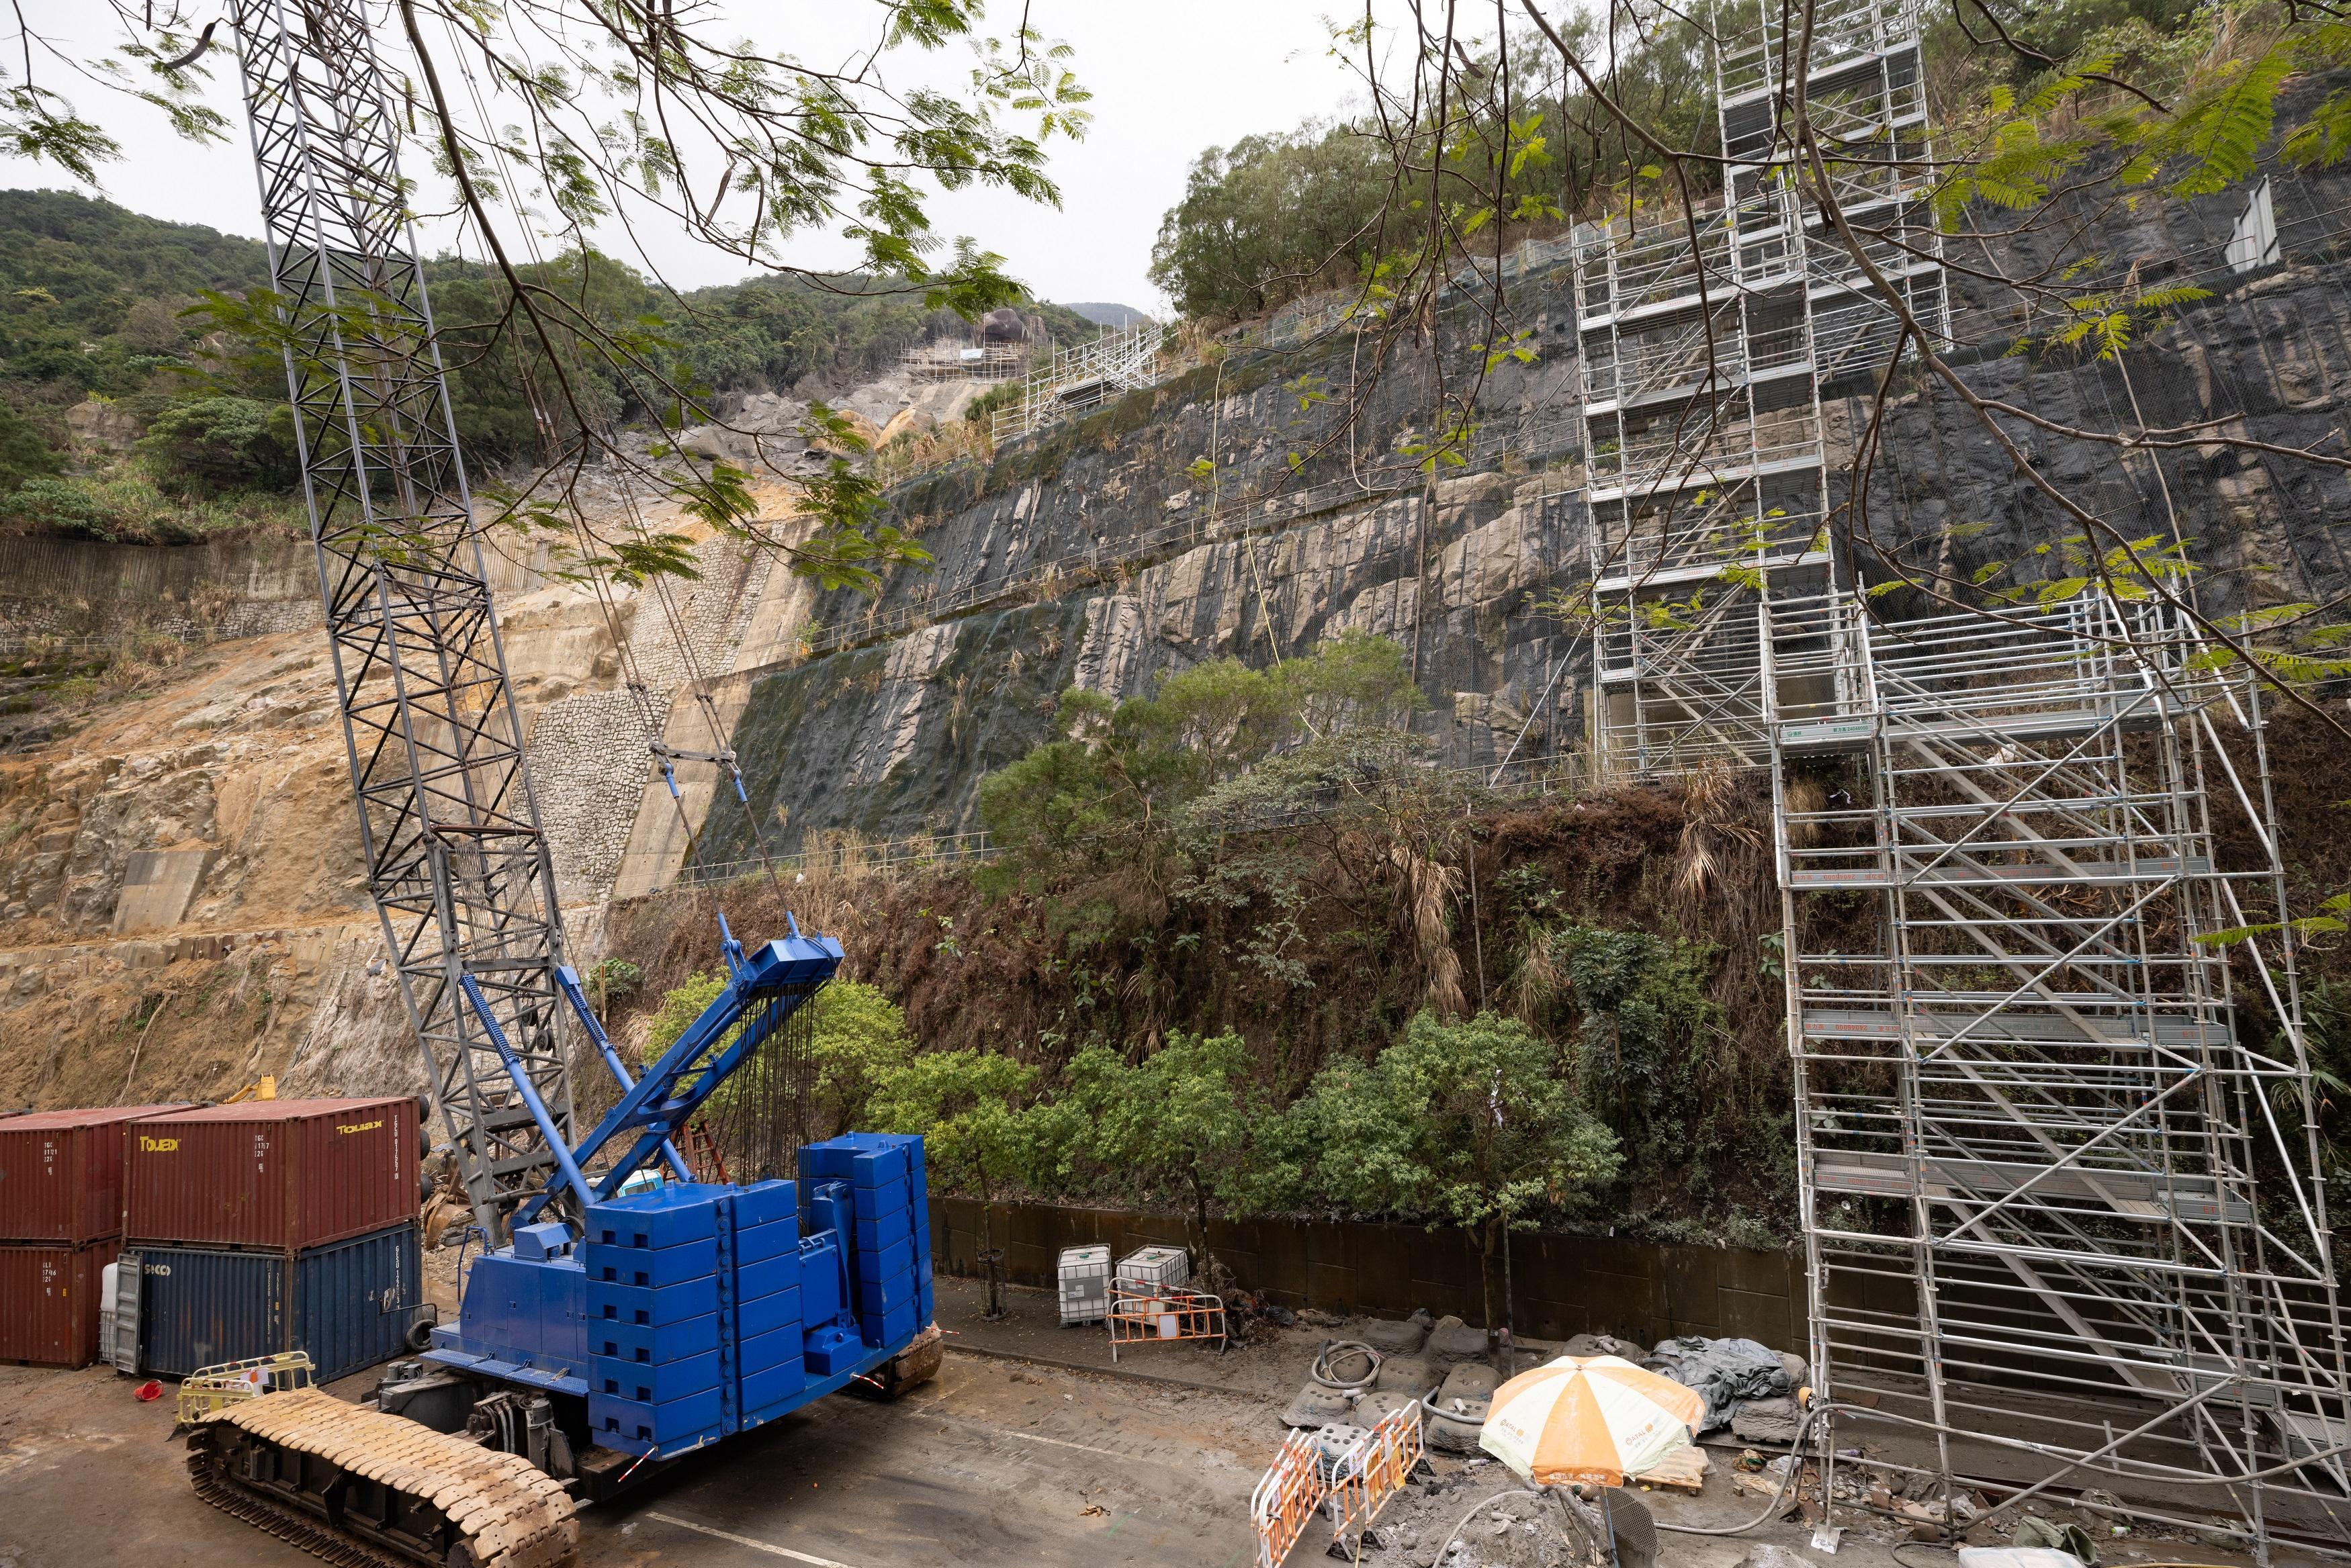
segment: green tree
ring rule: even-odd
[[[1236,1214],[1251,1211],[1266,1190],[1257,1158],[1258,1134],[1276,1119],[1272,1106],[1251,1086],[1253,1058],[1240,1035],[1228,1032],[1210,1038],[1172,1033],[1159,1049],[1133,1064],[1105,1046],[1088,1045],[1069,1063],[1067,1102],[1081,1109],[1083,1149],[1098,1164],[1141,1185],[1147,1194],[1176,1196],[1186,1211],[1203,1276],[1217,1289],[1220,1272],[1210,1244],[1208,1227],[1212,1204]]]
[[[60,456],[51,449],[32,422],[8,402],[0,400],[0,493],[13,491],[32,478],[55,474],[63,464]]]
[[[648,1022],[641,1060],[649,1064],[658,1060],[726,988],[726,978],[716,973],[697,971],[679,985],[667,991]]]
[[[298,476],[290,409],[286,404],[215,394],[173,403],[152,420],[137,450],[159,461],[172,476],[215,491],[259,487],[280,489],[293,485]]]
[[[883,1075],[904,1066],[913,1054],[913,1044],[902,1009],[874,985],[837,980],[827,984],[810,1003],[812,1081],[810,1130],[819,1139],[865,1127],[875,1086]]]
[[[447,29],[404,5],[377,17],[370,52],[403,93],[399,131],[424,206],[454,205],[487,254],[504,296],[468,358],[492,366],[509,334],[517,371],[535,363],[550,373],[523,381],[531,425],[487,421],[500,439],[538,447],[536,474],[497,503],[486,525],[588,539],[580,570],[623,580],[693,570],[675,538],[644,544],[605,526],[576,490],[580,472],[601,458],[718,532],[768,549],[824,587],[875,587],[883,566],[928,561],[922,548],[882,519],[869,492],[843,466],[803,493],[802,524],[767,527],[744,468],[694,462],[663,441],[647,452],[621,438],[613,410],[646,410],[666,428],[727,418],[705,385],[670,362],[655,322],[607,317],[568,275],[534,277],[524,255],[539,246],[585,258],[596,232],[621,213],[659,210],[667,223],[756,267],[825,287],[831,278],[798,265],[811,229],[855,245],[862,273],[914,301],[968,317],[1026,297],[1000,254],[932,229],[932,202],[944,192],[996,189],[1025,201],[1060,202],[1044,165],[1052,137],[1081,138],[1091,118],[1067,48],[1019,24],[990,29],[982,0],[883,0],[862,64],[844,72],[803,64],[788,25],[674,16],[649,38],[629,10],[574,0],[514,0],[463,12]],[[23,26],[23,78],[0,83],[0,146],[94,182],[122,145],[63,91],[109,90],[143,102],[191,140],[220,142],[223,159],[241,159],[229,119],[204,103],[206,85],[232,50],[254,41],[228,28],[224,49],[185,0],[140,7],[119,3],[97,8],[108,27],[69,40],[41,21]],[[367,306],[347,291],[337,300],[246,297],[297,356],[325,341],[323,315]],[[972,49],[975,67],[955,89],[895,88],[892,65],[949,47]],[[62,342],[37,350],[40,374],[95,384]]]
[[[1536,1211],[1573,1212],[1618,1174],[1620,1158],[1614,1136],[1587,1113],[1560,1053],[1520,1021],[1489,1012],[1449,1023],[1425,1011],[1371,1065],[1345,1058],[1326,1066],[1292,1111],[1317,1151],[1312,1181],[1325,1198],[1357,1213],[1398,1213],[1461,1228],[1479,1249],[1482,1301],[1490,1352],[1499,1342],[1496,1272],[1505,1230],[1527,1225]]]
[[[883,1075],[904,1066],[913,1051],[902,1010],[875,986],[836,980],[826,984],[807,1005],[812,1090],[805,1121],[810,1136],[820,1138],[862,1127],[876,1085]],[[700,971],[664,994],[647,1023],[643,1058],[647,1064],[658,1059],[726,988],[722,975]]]
[[[923,1136],[929,1175],[944,1187],[977,1189],[983,1205],[982,1263],[987,1283],[987,1314],[1001,1314],[1001,1254],[995,1242],[995,1212],[999,1195],[1043,1164],[1052,1164],[1052,1152],[1040,1146],[1042,1133],[1064,1123],[1035,1114],[1028,1101],[1037,1077],[1036,1069],[995,1053],[962,1050],[920,1054],[876,1075],[869,1106],[877,1130]]]
[[[1721,1007],[1706,994],[1719,955],[1709,944],[1659,938],[1650,932],[1570,923],[1530,932],[1530,961],[1547,981],[1533,1000],[1538,1019],[1551,1019],[1577,1042],[1577,1070],[1584,1096],[1645,1168],[1667,1165],[1675,1149],[1694,1158],[1689,1167],[1698,1168],[1739,1112],[1728,1093],[1730,1061]]]
[[[1011,853],[1014,867],[1051,875],[1085,864],[1139,864],[1148,876],[1160,873],[1184,806],[1276,754],[1339,732],[1400,729],[1422,701],[1402,648],[1388,639],[1350,631],[1305,657],[1260,670],[1230,658],[1207,661],[1167,678],[1154,694],[1116,701],[1100,693],[1072,689],[1064,694],[1059,715],[1063,735],[982,781],[977,805],[993,839]]]
[[[1384,250],[1385,209],[1392,174],[1384,146],[1356,126],[1309,122],[1291,133],[1245,137],[1228,149],[1208,148],[1195,161],[1182,200],[1165,214],[1149,275],[1191,317],[1235,317],[1262,312],[1311,289],[1354,281],[1357,263]]]

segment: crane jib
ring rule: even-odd
[[[535,1220],[562,1185],[577,1180],[583,1202],[598,1201],[616,1194],[630,1177],[657,1159],[709,1096],[834,975],[844,954],[841,944],[831,937],[801,935],[794,921],[791,934],[747,953],[730,936],[724,944],[730,971],[729,983],[578,1145],[565,1152],[567,1169],[517,1210],[517,1225]],[[618,1137],[635,1135],[621,1157],[593,1179],[574,1177]]]

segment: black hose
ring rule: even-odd
[[[1761,1525],[1777,1514],[1787,1493],[1803,1469],[1802,1442],[1821,1407],[1816,1405],[1805,1411],[1791,1444],[1788,1468],[1771,1499],[1763,1511],[1747,1523],[1728,1527],[1695,1527],[1656,1522],[1657,1530],[1690,1535],[1720,1537],[1743,1534]]]

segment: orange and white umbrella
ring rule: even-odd
[[[1705,1409],[1703,1397],[1690,1389],[1616,1356],[1562,1357],[1508,1380],[1491,1398],[1479,1446],[1534,1484],[1583,1481],[1616,1486],[1655,1466],[1669,1453],[1689,1445]]]

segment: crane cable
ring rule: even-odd
[[[768,850],[758,814],[752,810],[743,777],[706,687],[707,678],[665,579],[656,574],[649,583],[679,654],[712,742],[710,754],[733,784],[751,831],[754,848],[771,884],[781,894],[780,876]],[[663,742],[666,718],[654,709],[650,688],[603,572],[592,569],[588,572],[600,613],[621,663],[623,683],[632,698],[689,850],[700,836],[684,808],[673,760]],[[537,233],[517,198],[515,171],[506,145],[496,135],[485,135],[507,177],[501,182],[506,202],[514,214],[534,265],[547,265]],[[486,130],[493,125],[479,82],[451,20],[443,18],[475,112]],[[519,350],[516,358],[525,396],[543,441],[558,427]],[[632,526],[640,539],[650,545],[653,538],[627,473],[615,465],[615,479]],[[575,496],[570,496],[570,522],[584,563],[592,561],[597,550]]]

